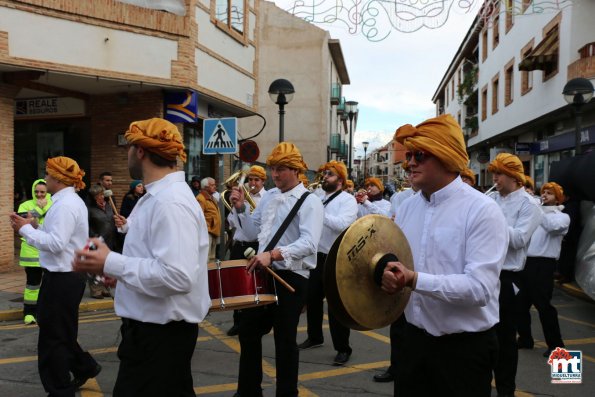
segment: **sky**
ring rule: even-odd
[[[469,11],[458,7],[459,0],[445,0],[451,7],[447,18],[442,26],[434,29],[423,27],[414,32],[406,33],[391,28],[388,21],[377,18],[377,24],[380,34],[390,33],[386,39],[375,43],[369,40],[359,31],[352,35],[342,23],[323,24],[317,23],[318,27],[328,30],[333,38],[340,40],[351,84],[343,86],[343,96],[348,100],[357,101],[359,110],[357,128],[354,135],[354,146],[357,151],[355,157],[364,154],[361,142],[366,141],[370,143],[367,153],[389,142],[397,128],[404,124],[417,124],[436,115],[435,106],[432,101],[432,97],[477,13],[482,0],[467,0],[467,4],[473,3]],[[340,0],[314,0],[317,4],[317,11],[334,7]],[[295,2],[291,0],[274,0],[278,6],[287,10]],[[436,0],[393,0],[402,3],[425,4]],[[342,0],[345,5],[358,1],[362,5],[369,0]],[[429,24],[439,21],[435,18],[427,20]],[[306,4],[311,4],[313,0],[301,0]],[[443,12],[442,19],[447,15]]]

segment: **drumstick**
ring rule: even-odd
[[[110,190],[105,190],[103,193],[105,198],[107,198],[112,208],[114,215],[119,215],[119,214],[114,203],[112,198],[113,192]]]
[[[272,276],[282,285],[288,290],[293,293],[295,293],[295,289],[290,285],[275,272],[269,267],[264,267],[269,273]],[[251,259],[256,253],[254,249],[250,247],[245,250],[244,255],[247,259]]]

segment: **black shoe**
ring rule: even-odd
[[[352,352],[338,352],[334,359],[334,365],[341,366],[339,365],[344,365],[350,359],[351,353]]]
[[[323,343],[321,340],[320,342],[312,341],[312,340],[308,338],[302,343],[298,345],[299,350],[304,350],[319,347],[323,345]]]
[[[227,336],[234,336],[238,335],[239,331],[239,327],[238,326],[234,324],[227,332]]]
[[[89,379],[94,378],[100,373],[102,369],[101,365],[97,364],[96,365],[96,366],[91,374],[87,376],[73,378],[71,381],[72,386],[76,389],[78,389],[86,383]]]
[[[528,349],[530,350],[534,348],[534,342],[532,341],[526,341],[520,338],[518,338],[517,341],[517,348],[520,349]]]
[[[391,373],[387,371],[385,373],[379,374],[374,375],[373,379],[375,382],[379,382],[383,383],[388,382],[393,382],[395,379],[394,375]]]

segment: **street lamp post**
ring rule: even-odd
[[[359,180],[361,179],[362,161],[361,162],[362,156],[360,155],[357,156],[358,160],[358,165],[357,180]]]
[[[582,114],[581,110],[583,106],[589,102],[593,96],[594,88],[591,82],[585,78],[576,78],[567,82],[563,89],[564,98],[566,102],[574,107],[575,115],[575,155],[580,155],[582,152],[580,141],[581,139],[580,132],[582,120]]]
[[[359,102],[353,101],[346,101],[345,104],[345,110],[347,113],[349,120],[349,140],[348,163],[348,174],[351,178],[352,170],[352,161],[353,153],[352,155],[353,139],[353,120],[358,111],[357,106]]]
[[[364,182],[367,177],[367,155],[366,155],[369,142],[365,141],[361,143],[364,149]]]
[[[271,83],[268,92],[271,100],[279,106],[279,142],[284,142],[284,117],[285,111],[284,106],[286,105],[293,99],[293,95],[295,92],[293,85],[288,80],[284,79],[277,79]]]

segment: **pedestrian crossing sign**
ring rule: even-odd
[[[205,119],[203,122],[203,154],[234,154],[238,152],[237,135],[237,118],[229,117],[231,118]]]

